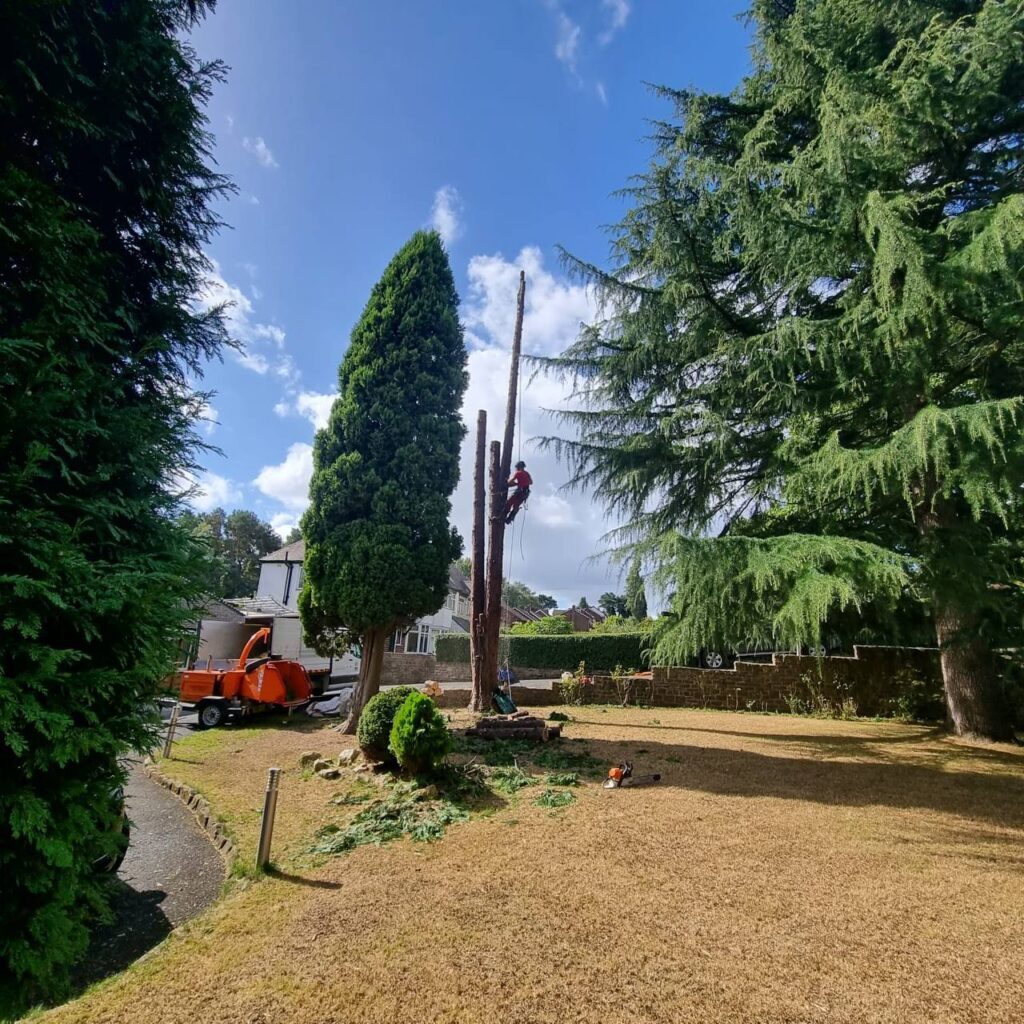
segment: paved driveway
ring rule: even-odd
[[[115,920],[96,929],[87,958],[76,971],[77,981],[83,986],[121,970],[163,939],[171,930],[199,913],[217,897],[225,875],[223,860],[185,806],[167,790],[151,781],[138,763],[132,769],[126,788],[127,811],[132,824],[130,845],[116,879],[111,879],[114,890],[111,906]]]

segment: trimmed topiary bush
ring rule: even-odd
[[[450,750],[450,735],[445,721],[432,700],[419,692],[413,691],[402,704],[394,718],[390,736],[390,746],[392,752],[405,772],[409,774],[416,774],[437,765]]]
[[[394,764],[394,757],[389,747],[393,722],[398,711],[408,697],[417,691],[410,687],[403,686],[378,693],[367,702],[360,717],[357,730],[357,741],[361,750],[368,760]]]

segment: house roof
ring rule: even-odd
[[[253,597],[226,599],[222,603],[238,610],[244,617],[267,616],[297,616],[297,612],[273,598],[265,596],[257,596]]]
[[[449,589],[453,590],[466,596],[470,596],[470,589],[467,581],[457,564],[452,563],[449,569]]]
[[[461,631],[467,633],[471,630],[469,630],[470,623],[468,618],[457,616],[452,617],[453,624]]]
[[[260,562],[296,562],[301,563],[304,559],[305,544],[303,540],[299,540],[285,546],[262,557]]]

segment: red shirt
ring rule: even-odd
[[[532,484],[532,479],[529,473],[524,470],[518,470],[513,474],[512,478],[519,489],[528,489]]]

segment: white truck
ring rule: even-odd
[[[197,623],[197,645],[191,668],[227,668],[236,661],[249,637],[262,626],[270,626],[270,654],[272,658],[300,662],[306,669],[312,681],[314,693],[319,695],[341,684],[353,682],[359,674],[360,660],[352,651],[340,657],[322,657],[303,643],[301,620],[296,613],[272,601],[256,598],[227,600],[216,603],[235,612],[228,619],[204,618]]]

